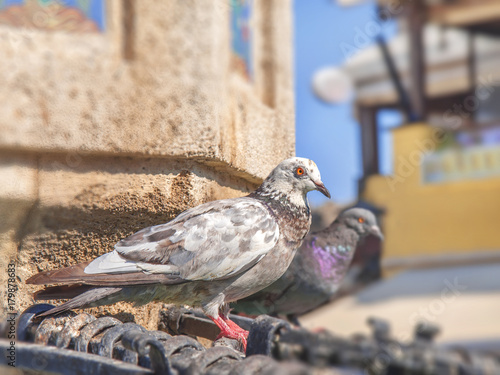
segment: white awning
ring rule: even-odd
[[[427,69],[427,84],[426,89],[428,97],[436,97],[460,93],[470,89],[468,61],[469,51],[468,32],[455,28],[443,28],[429,23],[424,29],[424,38]],[[391,105],[397,102],[397,94],[390,79],[383,57],[378,46],[374,45],[365,49],[357,49],[353,42],[352,47],[358,51],[342,66],[342,70],[354,81],[356,92],[356,99],[360,104],[371,105]],[[495,85],[500,83],[500,74],[498,67],[500,60],[500,39],[482,35],[477,35],[475,40],[476,72],[476,82],[481,85]],[[409,46],[407,32],[402,32],[388,42],[388,47],[403,83],[407,83],[409,76]]]

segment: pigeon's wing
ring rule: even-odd
[[[279,237],[279,227],[273,214],[260,202],[251,198],[238,198],[212,202],[187,210],[172,221],[168,223],[144,229],[117,243],[114,251],[97,258],[84,269],[86,274],[135,273],[139,271],[151,274],[163,274],[176,276],[184,280],[217,280],[231,277],[248,269],[254,265],[275,246]]]

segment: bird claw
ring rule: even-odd
[[[243,329],[233,322],[226,317],[221,317],[213,318],[215,317],[210,317],[222,331],[219,334],[216,339],[217,340],[224,337],[231,339],[235,339],[242,344],[244,352],[246,352],[247,343],[247,339],[249,334],[249,332]]]
[[[245,330],[232,321],[228,319],[226,321],[227,324],[231,329],[232,330],[245,335],[245,337],[248,337],[249,333],[249,331]]]
[[[248,331],[242,330],[240,332],[232,331],[229,332],[225,331],[224,333],[222,330],[216,338],[216,340],[218,340],[225,337],[225,338],[234,339],[238,341],[243,347],[243,351],[246,352],[247,345]]]
[[[327,329],[322,327],[318,327],[311,330],[313,331],[311,332],[319,334],[322,333],[327,332]]]

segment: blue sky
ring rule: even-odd
[[[354,118],[352,104],[331,105],[323,103],[314,96],[311,89],[311,78],[317,69],[327,66],[340,66],[346,61],[341,46],[343,42],[352,45],[358,29],[363,30],[368,23],[376,18],[374,1],[369,1],[364,4],[350,7],[340,7],[335,0],[294,0],[294,28],[296,119],[296,155],[309,158],[318,163],[324,184],[331,190],[333,200],[338,203],[347,203],[356,199],[357,193],[357,181],[361,175],[361,156],[359,126]],[[391,138],[389,129],[401,122],[397,113],[383,112],[378,115],[381,122],[379,137],[381,144],[381,168],[384,173],[391,173]],[[319,193],[314,192],[308,195],[313,204],[318,205],[326,199]],[[395,34],[395,24],[391,22],[383,25],[383,33],[388,36]]]

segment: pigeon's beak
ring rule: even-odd
[[[331,198],[330,192],[328,190],[325,186],[321,181],[315,181],[313,180],[314,185],[315,183],[316,189],[316,190],[320,191],[322,194],[329,198]]]
[[[370,233],[374,235],[379,238],[379,239],[383,241],[384,240],[384,236],[381,231],[379,227],[376,225],[374,225],[370,227]]]

